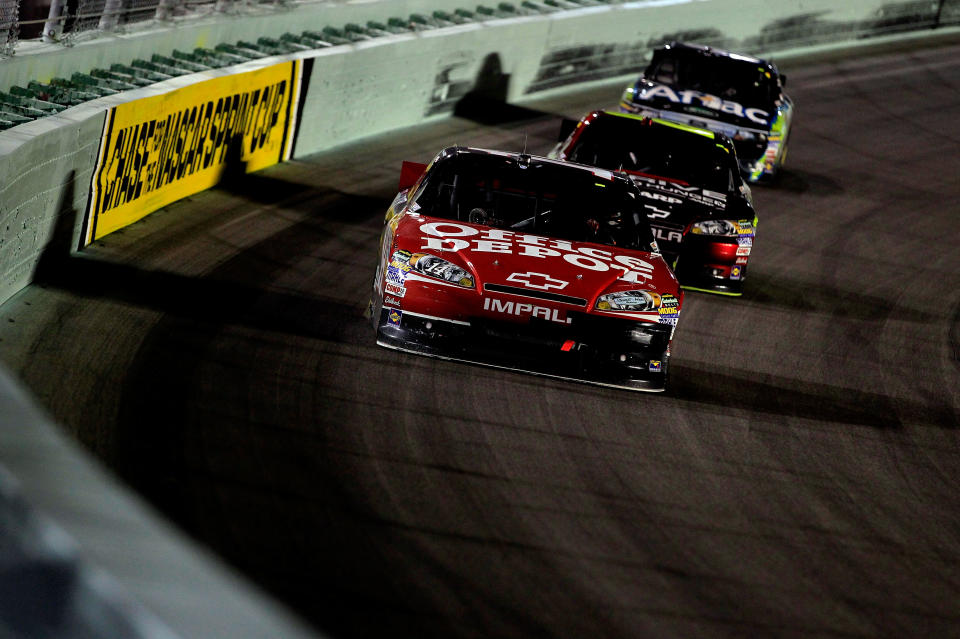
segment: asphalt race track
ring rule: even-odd
[[[786,173],[778,186],[754,188],[760,222],[746,294],[740,300],[689,292],[675,340],[671,387],[665,394],[635,393],[413,356],[376,347],[364,315],[383,213],[395,191],[401,159],[427,161],[443,146],[460,143],[545,153],[555,140],[560,117],[615,103],[621,88],[609,86],[471,119],[458,117],[263,171],[178,203],[70,258],[59,245],[50,250],[37,283],[0,308],[1,357],[60,422],[168,515],[332,637],[960,637],[960,57],[960,45],[931,49],[788,67],[788,90],[799,105]]]

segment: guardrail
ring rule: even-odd
[[[49,43],[58,42],[69,46],[78,35],[93,36],[102,35],[154,22],[162,23],[178,20],[184,20],[220,14],[225,16],[234,15],[270,7],[282,8],[290,6],[295,0],[81,0],[71,3],[64,0],[51,0],[46,3],[41,2],[21,3],[16,0],[0,0],[0,55],[12,55],[16,53],[17,45],[22,40],[38,39]],[[296,0],[300,2],[321,2],[325,0]]]
[[[960,23],[960,0],[896,3],[862,0],[838,6],[835,0],[808,0],[800,14],[766,0],[645,0],[626,2],[531,1],[540,8],[523,13],[497,5],[460,21],[420,13],[430,0],[321,4],[290,9],[274,20],[234,18],[226,29],[213,20],[193,29],[164,29],[134,37],[78,45],[69,53],[41,54],[57,59],[17,91],[8,85],[0,102],[25,119],[0,132],[0,303],[30,282],[39,262],[53,252],[79,247],[157,207],[210,184],[233,159],[254,168],[429,119],[447,117],[467,95],[481,91],[488,100],[519,102],[585,82],[637,73],[653,45],[674,37],[767,55],[801,46],[851,44],[902,31]],[[208,601],[248,611],[235,617],[266,636],[304,636],[298,626],[179,539],[138,502],[58,436],[12,381],[0,376],[0,462],[13,472],[28,503],[18,499],[9,477],[0,484],[0,515],[21,514],[33,504],[56,517],[66,534],[82,540],[73,555],[60,555],[68,575],[99,565],[120,580],[160,625],[135,625],[143,636],[204,636],[202,613],[184,625],[172,593],[155,587],[111,556],[107,543],[96,538],[109,528],[151,541],[139,549],[159,572],[149,579],[203,584]],[[83,504],[42,469],[82,467],[64,480],[87,488]],[[127,599],[106,597],[104,610],[131,610]],[[240,625],[205,636],[251,636]],[[316,28],[303,30],[303,20],[311,11]],[[33,525],[23,525],[24,535],[46,534]],[[243,149],[253,146],[271,150],[261,157]],[[103,65],[106,57],[128,56]]]

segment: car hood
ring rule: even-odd
[[[649,174],[625,171],[640,189],[645,210],[652,221],[667,218],[674,222],[686,224],[697,219],[716,217],[727,209],[728,194],[715,191],[681,181]]]
[[[667,257],[673,257],[679,252],[685,230],[691,223],[702,220],[726,217],[728,195],[682,182],[645,174],[628,172],[643,196],[643,208],[647,215],[660,249]]]
[[[678,295],[679,286],[673,273],[659,253],[625,249],[586,242],[572,242],[460,222],[453,222],[408,212],[397,222],[395,247],[412,255],[423,254],[435,256],[461,267],[473,277],[476,290],[482,294],[495,293],[518,295],[591,309],[599,295],[610,291],[646,290],[664,294]]]
[[[682,114],[685,122],[702,128],[719,129],[714,125],[707,126],[707,120],[730,125],[730,130],[721,131],[733,137],[737,129],[769,130],[777,111],[771,104],[742,103],[735,100],[698,91],[692,88],[656,83],[641,78],[634,86],[630,100],[634,104],[648,107],[663,112],[662,117],[669,117],[670,112]],[[705,121],[701,124],[696,121],[698,117]]]

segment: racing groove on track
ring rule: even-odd
[[[547,151],[562,113],[572,116],[617,100],[619,87],[596,90],[509,114],[526,120],[483,126],[459,119],[266,170],[238,184],[191,198],[105,239],[81,258],[62,259],[53,251],[42,280],[3,306],[2,356],[60,421],[173,518],[332,636],[475,637],[946,636],[960,629],[960,366],[960,232],[955,221],[960,194],[960,47],[787,69],[798,112],[786,177],[777,188],[755,188],[760,224],[746,296],[737,300],[689,293],[675,344],[670,392],[644,395],[416,357],[377,348],[363,317],[382,215],[392,196],[401,159],[428,160],[440,147],[455,142],[511,148]]]

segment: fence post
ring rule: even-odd
[[[102,31],[111,31],[117,26],[122,8],[123,0],[106,0],[98,25],[98,29]]]
[[[164,21],[168,20],[172,18],[177,8],[182,3],[178,0],[160,0],[157,5],[155,17],[157,20]]]
[[[19,22],[19,2],[15,0],[12,2],[0,2],[0,54],[5,55],[13,55],[16,42]]]
[[[50,43],[56,42],[63,31],[64,27],[62,16],[66,7],[66,0],[51,0],[48,18],[44,25],[42,36],[43,42]]]

